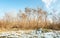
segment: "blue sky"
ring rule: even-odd
[[[0,17],[1,19],[2,15],[3,17],[5,12],[14,10],[18,11],[20,9],[24,10],[25,7],[35,8],[40,7],[45,10],[47,11],[51,11],[53,8],[59,10],[60,10],[60,0],[0,0]]]
[[[43,8],[43,2],[42,4],[41,0],[36,1],[38,0],[0,0],[0,17],[3,16],[5,12],[13,10],[19,11],[17,10],[21,9],[23,10],[25,7],[37,8],[35,7],[39,6]]]

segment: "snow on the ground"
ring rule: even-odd
[[[10,37],[15,38],[60,38],[60,31],[54,31],[44,33],[46,32],[43,33],[40,29],[40,31],[32,30],[28,32],[29,31],[23,31],[19,30],[21,31],[14,31],[4,32],[0,33],[0,37],[3,38],[4,35],[6,38]]]

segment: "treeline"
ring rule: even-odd
[[[34,8],[28,8],[28,7],[24,9],[26,10],[23,11],[19,10],[19,14],[18,12],[16,17],[14,17],[9,13],[5,13],[5,17],[4,15],[3,19],[0,20],[0,29],[8,29],[6,30],[13,29],[37,29],[42,28],[55,29],[60,29],[60,21],[59,23],[60,19],[58,22],[54,22],[56,21],[55,18],[56,20],[56,16],[53,16],[53,21],[52,22],[48,20],[47,21],[48,13],[49,12],[45,12],[47,11],[40,9],[42,8],[38,8],[34,9],[36,8],[32,9]],[[12,13],[13,13],[13,12],[12,11]]]

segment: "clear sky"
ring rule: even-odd
[[[59,10],[60,10],[60,0],[0,0],[0,19],[4,14],[5,12],[9,11],[14,10],[18,11],[20,9],[24,10],[25,7],[35,8],[40,7],[45,10],[47,11],[51,11],[51,9],[54,9],[52,8]]]

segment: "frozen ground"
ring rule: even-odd
[[[19,30],[21,31],[12,31],[4,32],[0,33],[0,38],[60,38],[60,31],[56,31],[46,32],[41,30],[37,31],[36,30],[32,30],[28,32],[29,31],[23,31]]]

